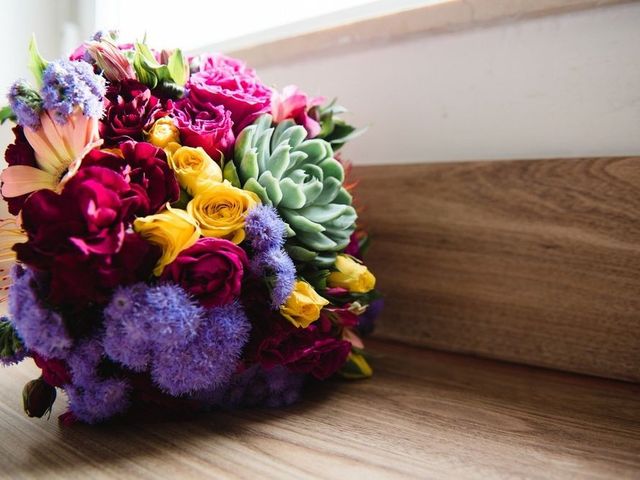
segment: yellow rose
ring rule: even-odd
[[[194,196],[199,192],[222,182],[222,172],[220,166],[200,147],[195,148],[182,146],[172,151],[177,144],[173,143],[166,149],[168,156],[168,164],[175,173],[179,183],[190,195]]]
[[[329,301],[319,295],[308,282],[297,280],[292,293],[280,308],[280,313],[295,326],[299,328],[306,328],[320,317],[320,312],[323,306],[327,305]]]
[[[193,245],[200,236],[200,230],[194,219],[184,210],[171,208],[167,203],[167,208],[160,213],[135,219],[133,229],[149,242],[162,248],[162,254],[154,269],[154,275],[160,276],[164,267],[173,261],[181,251]]]
[[[147,134],[147,141],[157,147],[164,148],[171,142],[179,142],[179,131],[170,117],[164,117],[157,120]]]
[[[209,237],[223,238],[231,241],[237,245],[245,239],[244,225],[247,212],[260,203],[259,197],[252,192],[233,187],[227,180],[197,193],[187,206],[187,211],[198,223],[204,236]]]
[[[335,267],[337,271],[331,272],[327,279],[327,284],[331,287],[341,287],[346,289],[353,293],[366,293],[372,290],[375,286],[376,280],[373,274],[363,265],[347,255],[338,255],[336,261]]]

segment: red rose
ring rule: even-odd
[[[93,150],[84,158],[82,164],[82,168],[97,166],[106,167],[123,175],[129,182],[130,187],[139,200],[139,207],[135,213],[139,216],[157,213],[168,202],[172,203],[178,200],[180,192],[178,183],[172,170],[168,165],[165,152],[149,143],[128,141],[119,145],[122,156],[100,150]]]
[[[233,122],[233,129],[236,134],[252,122],[260,115],[269,111],[272,90],[260,82],[254,71],[248,68],[240,61],[221,55],[209,55],[201,58],[200,72],[191,75],[187,88],[190,99],[194,106],[200,110],[206,109],[207,105],[223,105],[226,110],[230,111]]]
[[[242,279],[248,266],[248,259],[244,250],[228,240],[213,238],[201,238],[194,245],[181,252],[175,260],[164,269],[161,279],[175,282],[197,299],[206,307],[213,307],[227,304],[235,300],[240,295]]]
[[[143,141],[143,133],[157,118],[167,115],[168,111],[164,109],[158,98],[152,95],[148,87],[135,80],[124,80],[126,81],[111,83],[106,94],[106,103],[104,117],[100,124],[100,135],[107,145],[113,145],[130,140]]]

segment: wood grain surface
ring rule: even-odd
[[[626,380],[640,381],[640,157],[484,162],[358,167],[353,174],[360,182],[357,193],[365,226],[374,238],[367,262],[378,278],[380,288],[386,295],[386,306],[378,334],[383,337],[435,348]]]
[[[248,410],[206,415],[187,420],[140,421],[132,425],[82,426],[60,427],[54,418],[64,410],[64,398],[58,398],[51,420],[26,418],[21,410],[20,397],[21,386],[37,373],[30,363],[0,370],[0,477],[9,479],[32,478],[60,479],[261,478],[346,478],[350,479],[465,478],[577,478],[628,479],[640,478],[640,385],[509,364],[410,347],[371,341],[369,345],[376,374],[372,380],[356,382],[332,382],[307,389],[303,402],[283,410]]]

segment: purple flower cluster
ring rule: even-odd
[[[177,285],[169,283],[151,287],[141,283],[118,289],[104,312],[105,326],[104,344],[106,353],[110,358],[136,371],[143,371],[150,367],[153,380],[164,391],[174,396],[224,385],[235,371],[242,350],[248,339],[250,325],[241,306],[235,303],[205,310],[190,298],[184,290]]]
[[[53,358],[65,358],[73,342],[68,334],[61,315],[42,304],[42,293],[38,287],[38,280],[36,272],[17,265],[12,268],[12,283],[9,293],[9,303],[8,308],[13,325],[27,348],[36,352],[46,359]]]
[[[212,406],[226,408],[251,407],[257,406],[280,407],[291,405],[299,400],[305,377],[304,374],[293,372],[283,366],[277,366],[267,370],[259,364],[255,364],[242,372],[234,375],[226,388],[217,390],[203,394],[202,399]]]
[[[43,82],[42,95],[44,108],[51,111],[56,121],[61,124],[66,123],[68,117],[73,111],[76,106],[80,106],[85,116],[99,118],[103,112],[103,98],[105,94],[105,82],[104,78],[94,73],[93,68],[89,63],[82,61],[56,60],[48,64],[43,73]]]
[[[7,97],[9,101],[11,109],[16,116],[18,124],[24,127],[28,127],[34,130],[40,126],[40,115],[42,111],[42,99],[38,93],[24,80],[17,80],[11,87]]]
[[[296,269],[292,260],[283,248],[287,229],[286,225],[272,206],[258,206],[248,213],[245,222],[245,232],[254,250],[254,255],[250,267],[253,273],[258,276],[266,276],[271,289],[272,306],[275,310],[287,299],[293,290],[296,278]]]
[[[100,422],[125,411],[130,404],[129,393],[131,387],[127,380],[119,378],[103,378],[98,375],[98,366],[104,354],[103,346],[98,339],[92,338],[79,343],[69,355],[67,359],[67,364],[71,374],[72,383],[65,388],[69,398],[70,409],[74,416],[84,422],[92,424]]]

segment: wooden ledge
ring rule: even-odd
[[[0,379],[0,450],[3,478],[200,478],[507,478],[639,478],[640,466],[640,386],[636,385],[431,351],[394,344],[369,341],[376,373],[374,379],[358,382],[337,382],[307,391],[304,401],[285,410],[248,410],[207,415],[191,420],[121,426],[60,428],[54,418],[63,411],[64,399],[59,398],[50,421],[25,418],[20,405],[21,386],[35,375],[34,367],[27,364],[3,370]]]

